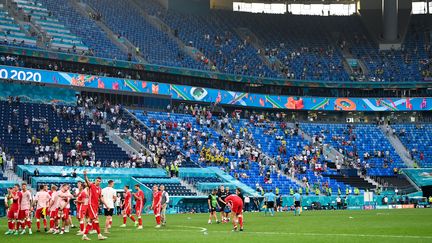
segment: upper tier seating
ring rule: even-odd
[[[432,80],[431,15],[413,15],[400,51],[380,51],[377,40],[370,36],[360,16],[306,16],[286,14],[282,15],[236,12],[223,10],[211,10],[197,14],[187,14],[165,9],[157,0],[146,0],[136,1],[138,7],[129,0],[120,1],[110,0],[84,0],[83,2],[95,10],[105,24],[120,37],[125,37],[134,45],[139,48],[138,52],[151,64],[189,68],[241,75],[305,80],[338,81],[419,81]],[[76,10],[74,4],[69,1],[59,4],[51,0],[14,0],[25,16],[31,15],[31,22],[52,38],[50,45],[54,50],[67,51],[108,58],[126,60],[130,57],[117,47],[97,25],[94,20]],[[20,27],[6,19],[1,20],[0,12],[0,25],[12,31],[6,38],[9,45],[18,45],[22,39],[25,45],[36,46],[36,39],[20,31]],[[364,62],[365,72],[351,73],[347,66],[346,56]],[[199,55],[192,50],[193,58],[188,54],[183,44],[196,48],[203,56]],[[165,26],[160,30],[155,25]]]
[[[51,48],[58,50],[70,50],[71,52],[82,51],[87,51],[88,47],[84,45],[80,37],[74,34],[62,23],[58,20],[56,16],[42,4],[39,2],[31,0],[13,0],[17,5],[18,9],[22,10],[27,16],[31,16],[29,20],[41,29],[47,36],[51,38],[50,43]]]
[[[84,44],[89,47],[95,56],[113,59],[123,60],[127,60],[127,53],[121,50],[109,39],[107,35],[95,22],[96,21],[91,19],[87,16],[84,16],[73,7],[71,1],[63,1],[63,4],[58,4],[58,2],[50,0],[37,0],[49,9],[57,19],[69,29],[74,35],[81,37]]]
[[[36,46],[36,38],[31,36],[17,24],[14,18],[9,16],[7,11],[2,9],[4,5],[0,5],[0,32],[3,38],[2,41],[5,44],[21,46],[35,48]]]
[[[115,32],[124,36],[136,46],[140,48],[140,51],[148,62],[155,64],[200,69],[206,69],[204,64],[194,60],[187,55],[183,53],[177,43],[171,39],[169,35],[158,29],[153,26],[141,15],[139,11],[130,4],[125,1],[109,0],[85,0],[88,4],[102,14],[102,19]]]

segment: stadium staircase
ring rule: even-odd
[[[299,187],[305,187],[305,184],[296,178],[294,177],[288,176],[287,174],[283,173],[283,175],[287,180],[288,181],[294,182]],[[260,151],[264,156],[266,158],[270,159],[270,161],[275,162],[275,159],[269,156],[269,155],[258,148],[257,147],[246,140],[245,139],[245,143],[256,150]],[[224,130],[218,129],[215,128],[215,131],[225,136],[229,136]],[[280,167],[279,169],[281,169]]]
[[[184,187],[189,190],[193,193],[194,193],[198,196],[204,196],[208,195],[203,192],[199,190],[194,186],[181,178],[179,178],[180,180],[180,184]]]
[[[137,150],[127,142],[120,136],[114,132],[115,131],[109,129],[106,125],[103,125],[100,127],[104,128],[108,135],[109,140],[116,144],[124,151],[129,155],[138,154],[138,150]]]
[[[361,190],[371,190],[377,188],[374,185],[357,175],[343,176],[345,175],[328,175],[328,177],[342,183],[349,184],[350,186],[359,188]]]
[[[145,11],[145,6],[141,4],[143,3],[141,1],[133,0],[129,0],[129,1],[139,12],[146,20],[156,28],[168,34],[169,37],[176,42],[181,50],[185,53],[189,55],[192,59],[196,60],[201,56],[206,56],[196,48],[195,47],[187,46],[181,39],[177,37],[175,33],[176,31],[174,30],[164,22],[156,16],[150,14]],[[208,69],[211,69],[213,65],[214,67],[215,65],[211,61],[210,59],[208,65]]]
[[[141,129],[142,128],[148,132],[151,130],[149,126],[148,126],[140,119],[134,114],[127,109],[123,109],[123,110],[126,114],[126,115],[129,120],[129,121],[133,121],[137,122],[141,125]],[[197,163],[192,160],[190,162],[186,162],[181,165],[184,167],[200,167]],[[169,163],[173,160],[174,160],[174,158],[168,156],[166,162]],[[143,144],[135,140],[137,142],[143,146],[148,150],[148,148]],[[182,157],[186,157],[184,153],[181,150],[180,153],[184,156]],[[165,144],[169,143],[166,141],[164,141]]]
[[[4,22],[8,19],[12,22],[6,26],[2,26],[2,30],[9,30],[11,33],[7,39],[11,42],[12,38],[18,41],[24,40],[27,44],[25,45],[31,46],[35,46],[39,48],[45,48],[45,46],[42,41],[41,41],[44,35],[32,23],[26,22],[22,13],[19,13],[15,3],[4,0],[1,0],[0,3],[4,13],[1,20]],[[32,33],[34,33],[32,37]]]
[[[324,155],[328,157],[326,158],[330,161],[335,162],[337,157],[342,159],[343,161],[347,161],[344,155],[342,154],[337,150],[333,147],[327,144],[324,144]],[[308,134],[308,133],[301,129],[301,126],[299,126],[298,129],[299,134],[302,134],[304,139],[310,142],[310,143],[314,143],[313,142],[312,136]],[[293,127],[296,125],[293,123],[288,123],[288,126]]]
[[[389,141],[390,143],[393,147],[396,152],[404,162],[406,166],[411,168],[414,167],[415,162],[410,158],[410,154],[408,150],[401,141],[396,134],[392,134],[391,128],[389,133],[387,133],[386,127],[385,125],[381,125],[379,126],[382,132]]]
[[[281,70],[282,66],[283,68],[283,63],[275,56],[269,57],[271,56],[266,56],[263,50],[265,50],[264,44],[260,41],[258,37],[249,29],[245,27],[234,28],[235,31],[242,40],[247,40],[251,43],[254,48],[262,51],[257,55],[259,55],[263,62],[271,69],[276,69],[272,67],[277,67],[277,70]]]
[[[102,21],[94,21],[96,25],[98,25],[107,35],[107,36],[114,44],[127,53],[131,53],[134,58],[140,62],[144,63],[148,63],[147,62],[140,54],[137,54],[135,50],[136,48],[128,39],[124,37],[118,38],[118,36],[101,20]],[[75,10],[83,16],[83,17],[88,18],[88,14],[91,13],[96,14],[96,11],[88,5],[83,2],[79,2],[74,0],[66,0],[71,3],[70,5],[75,8]]]
[[[357,176],[354,176],[355,180],[353,180],[354,185],[344,179],[344,175],[324,175],[331,179],[335,179],[336,181],[345,183],[350,185],[356,188],[356,185],[360,185],[359,189],[370,189],[380,187],[382,187],[382,184],[375,180],[371,177],[367,175],[362,174],[359,167],[354,163],[350,164],[357,170]],[[346,162],[342,163],[342,168],[348,168],[350,167],[349,163],[350,159],[346,156],[341,153],[336,149],[332,146],[328,144],[324,144],[324,154],[329,161],[335,162],[337,157]],[[304,139],[306,139],[312,143],[312,137],[308,134],[305,131],[301,130],[301,126],[299,126],[299,133],[303,134]]]
[[[16,174],[13,170],[5,170],[3,176],[7,178],[7,181],[15,183],[20,185],[24,182],[28,182],[22,179],[24,178],[22,178]],[[36,193],[38,190],[36,187],[35,189],[31,183],[28,183],[28,187],[32,192]]]
[[[125,152],[129,155],[138,154],[139,149],[131,145],[131,143],[126,142],[121,136],[120,134],[116,134],[114,130],[109,128],[106,124],[100,124],[101,128],[105,131],[109,140],[118,146]],[[93,119],[93,115],[90,110],[86,110],[86,116],[91,119]]]

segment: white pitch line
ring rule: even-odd
[[[309,236],[324,236],[333,237],[360,237],[371,238],[375,237],[384,238],[397,238],[402,239],[400,238],[415,239],[432,239],[432,236],[405,235],[399,235],[367,234],[359,234],[331,233],[325,234],[327,233],[306,233],[284,232],[259,232],[243,231],[238,234],[245,234],[278,235],[286,235]],[[199,232],[207,231],[209,233],[226,233],[230,231],[209,231],[205,228],[200,227],[184,226],[175,226],[177,227],[190,228],[194,228],[201,229]],[[176,231],[197,232],[193,230],[179,230],[169,229],[165,229],[161,231]]]
[[[172,227],[176,227],[183,228],[198,229],[201,231],[199,232],[203,232],[208,231],[207,228],[202,227],[190,226],[174,225],[169,226]]]
[[[338,233],[310,233],[304,232],[306,233],[284,232],[265,232],[247,231],[239,232],[237,233],[242,234],[246,234],[269,235],[280,235],[303,236],[307,236],[340,237],[357,237],[372,238],[376,237],[381,238],[414,239],[432,239],[432,236],[405,235],[394,235],[372,234],[360,234]],[[208,229],[203,227],[192,226],[172,225],[167,226],[170,227],[186,228],[184,229],[176,229],[162,228],[155,231],[162,232],[166,231],[171,232],[196,232],[205,233],[203,232],[212,233],[226,233],[230,232],[229,230],[223,231],[219,230],[215,231],[212,230],[208,231]],[[129,231],[133,230],[139,232],[138,230],[130,228],[123,229],[121,230]]]
[[[350,234],[340,233],[342,234],[334,233],[327,233],[329,234],[323,233],[304,233],[284,232],[251,232],[245,231],[240,233],[253,234],[261,234],[266,235],[264,234],[271,235],[289,235],[310,236],[332,236],[353,237],[371,237],[392,238],[402,238],[423,239],[432,239],[432,236],[428,236],[408,235],[388,235],[376,234],[378,235],[370,234]],[[218,232],[222,232],[224,231],[220,231]]]

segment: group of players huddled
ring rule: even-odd
[[[63,234],[69,232],[69,227],[74,227],[72,223],[72,218],[70,214],[70,207],[73,198],[76,205],[76,216],[80,225],[77,235],[82,236],[82,240],[90,240],[89,233],[96,232],[99,240],[103,240],[107,238],[101,234],[98,215],[100,204],[102,204],[106,218],[104,234],[110,234],[109,230],[112,225],[112,219],[115,203],[117,199],[117,193],[113,188],[114,182],[109,179],[107,188],[101,189],[100,185],[102,180],[99,176],[92,182],[88,179],[86,170],[84,173],[85,183],[81,182],[77,182],[77,189],[72,193],[70,186],[65,184],[59,188],[53,184],[49,191],[47,185],[42,185],[34,198],[28,189],[26,183],[22,183],[21,186],[17,184],[10,189],[6,198],[7,202],[8,231],[4,234],[11,235],[26,234],[28,229],[28,234],[32,235],[32,214],[35,209],[34,215],[36,219],[37,232],[41,231],[41,221],[42,219],[45,232],[55,234]],[[139,185],[137,184],[133,193],[130,191],[128,186],[124,186],[124,201],[122,205],[123,224],[119,227],[126,227],[127,216],[134,222],[138,229],[142,229],[142,220],[141,216],[145,201],[145,196]],[[163,185],[159,187],[156,185],[152,187],[153,193],[153,199],[151,207],[156,219],[156,228],[159,228],[166,223],[166,219],[165,210],[170,198]],[[137,220],[132,214],[132,197],[135,201],[135,213]],[[46,221],[49,216],[49,229]]]
[[[218,189],[220,190],[214,189],[208,197],[209,217],[208,224],[212,224],[212,218],[214,218],[217,223],[226,223],[230,221],[229,213],[231,214],[232,222],[234,227],[232,231],[243,231],[243,202],[244,200],[240,189],[237,187],[235,194],[230,194],[229,188],[224,189],[224,186],[222,186]],[[221,221],[219,221],[217,215],[217,211],[220,211],[221,217]]]

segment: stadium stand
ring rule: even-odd
[[[74,35],[81,37],[84,44],[90,48],[90,53],[95,56],[113,59],[124,60],[128,59],[127,53],[121,50],[108,38],[106,33],[95,23],[95,20],[91,19],[87,16],[84,16],[73,7],[71,1],[64,1],[64,4],[59,4],[55,1],[43,0],[37,0],[49,9],[58,20],[68,28]]]
[[[329,144],[350,158],[354,159],[354,164],[367,170],[367,174],[373,176],[383,175],[388,176],[394,175],[401,168],[406,167],[404,163],[399,156],[394,150],[390,143],[385,137],[381,130],[376,125],[364,124],[358,124],[354,125],[346,124],[312,124],[304,123],[300,126],[305,132],[318,137],[322,137],[324,142]]]
[[[411,17],[411,23],[407,31],[401,50],[380,51],[377,42],[368,32],[360,16],[320,16],[276,15],[236,12],[221,10],[210,10],[204,13],[187,14],[165,9],[159,2],[154,0],[136,1],[128,0],[123,3],[117,1],[87,0],[83,2],[94,9],[101,16],[100,20],[121,38],[125,37],[137,47],[136,52],[141,53],[148,63],[163,65],[254,76],[307,80],[338,81],[391,81],[430,80],[431,74],[430,49],[430,16],[415,15]],[[48,0],[14,0],[25,16],[32,15],[30,21],[41,29],[51,40],[49,44],[55,50],[75,52],[85,51],[85,54],[120,60],[126,60],[130,57],[117,47],[97,25],[94,19],[83,15],[67,0],[62,6]],[[36,40],[21,30],[5,11],[2,15],[4,32],[10,32],[8,39],[9,44],[19,44],[23,40],[25,45],[36,46]],[[350,71],[348,67],[347,56],[364,63],[364,71]],[[183,45],[195,48],[205,55],[191,57],[183,49]],[[168,31],[155,26],[152,21],[167,25]],[[213,63],[215,67],[210,67],[208,63]]]
[[[0,5],[0,30],[3,36],[2,43],[4,44],[22,46],[26,47],[35,48],[36,46],[36,38],[33,37],[19,26],[16,22],[13,17],[10,17],[7,11],[2,9],[4,5]]]
[[[417,162],[419,166],[424,167],[432,167],[432,138],[431,134],[432,130],[432,125],[428,124],[398,124],[390,126],[395,129],[396,134],[392,134],[399,137],[399,138],[410,152],[411,157]]]
[[[9,101],[0,101],[1,113],[3,118],[0,123],[5,129],[1,131],[1,140],[15,160],[17,164],[31,164],[74,165],[79,162],[99,166],[109,166],[112,161],[124,162],[128,160],[128,155],[105,137],[104,130],[98,125],[92,124],[90,120],[86,118],[84,113],[75,107],[69,106],[59,106],[43,104],[30,103],[26,103],[10,99]]]
[[[139,52],[143,54],[144,58],[149,62],[155,64],[200,69],[205,69],[205,65],[193,59],[183,52],[175,41],[170,38],[167,34],[151,25],[140,13],[139,11],[132,6],[123,2],[112,0],[87,0],[86,2],[98,12],[102,14],[104,21],[111,27],[114,32],[126,37],[130,41],[139,48]]]
[[[10,6],[0,9],[0,31],[4,37],[4,44],[36,48],[36,41],[22,20],[41,32],[37,34],[39,48],[52,50],[43,54],[36,50],[17,52],[16,48],[2,49],[0,64],[14,67],[1,69],[0,76],[6,79],[15,72],[17,77],[0,83],[0,154],[5,172],[15,173],[34,188],[44,184],[73,184],[82,179],[83,170],[88,170],[92,178],[98,175],[109,175],[121,192],[124,185],[140,185],[149,197],[153,186],[164,184],[173,201],[169,208],[174,212],[207,212],[207,198],[204,194],[222,185],[240,189],[246,195],[262,199],[265,192],[272,191],[284,197],[285,206],[293,204],[293,193],[299,189],[309,207],[323,203],[328,210],[342,194],[346,203],[361,209],[365,204],[366,192],[373,191],[377,197],[363,209],[380,206],[385,196],[421,192],[411,179],[402,173],[406,167],[432,167],[432,127],[431,123],[400,124],[403,120],[394,121],[394,113],[399,112],[404,119],[419,121],[420,114],[401,114],[412,106],[427,119],[431,117],[425,97],[430,94],[426,81],[432,77],[430,16],[413,16],[400,50],[381,51],[359,15],[345,16],[322,16],[274,15],[217,10],[188,14],[166,9],[157,0],[98,0],[66,1],[62,4],[49,0],[13,0],[22,16],[14,20]],[[121,48],[97,21],[101,21],[117,35],[128,40],[150,65],[116,61],[130,59],[131,53]],[[299,108],[275,104],[267,94],[304,98],[316,104],[313,108]],[[235,86],[232,97],[215,92],[199,100],[182,85],[228,90]],[[322,102],[298,93],[309,89],[342,90]],[[415,81],[425,86],[405,85],[403,89],[392,83],[378,84],[376,89],[359,86],[358,81],[394,82]],[[335,97],[355,97],[359,103],[347,108],[351,113],[340,110]],[[411,164],[399,156],[400,152],[390,136],[397,136],[410,153]],[[263,87],[271,89],[281,86],[278,90],[259,91],[261,107],[247,107],[246,99],[255,100],[254,91]],[[347,65],[347,56],[357,60],[367,72],[353,72]],[[24,86],[26,71],[38,72],[39,79]],[[84,14],[76,4],[92,10],[99,15],[97,20]],[[384,106],[379,101],[399,97],[401,103]],[[235,74],[235,79],[214,73],[195,72],[191,69]],[[5,185],[6,173],[0,172],[0,193],[4,193]],[[84,81],[78,84],[70,72],[80,73]],[[368,101],[376,100],[375,104],[360,105],[364,94]],[[394,131],[387,135],[383,127],[390,123]],[[186,72],[162,67],[158,65],[185,68]],[[198,57],[186,52],[195,49],[204,56]],[[260,77],[280,78],[261,83]],[[50,39],[45,47],[41,45],[46,36]],[[417,176],[429,177],[427,170]],[[410,104],[410,94],[415,98],[415,104]],[[62,55],[54,55],[53,51],[62,51]],[[289,78],[304,81],[288,82]],[[392,97],[380,96],[393,92]],[[348,124],[347,118],[356,122]],[[20,71],[19,66],[29,67]],[[105,79],[104,75],[116,78]]]
[[[18,9],[24,11],[24,14],[28,16],[28,20],[40,28],[45,35],[51,39],[49,43],[50,47],[56,50],[60,50],[68,51],[72,53],[80,52],[84,53],[84,52],[88,51],[88,47],[84,45],[80,37],[72,33],[63,23],[59,22],[58,18],[42,4],[38,2],[34,1],[22,0],[13,0],[17,5]]]
[[[204,53],[206,57],[210,59],[215,65],[217,70],[228,73],[256,76],[278,77],[278,71],[274,71],[265,64],[249,40],[243,40],[232,26],[232,22],[224,16],[212,11],[206,15],[195,15],[176,13],[172,11],[168,11],[158,8],[157,16],[161,19],[173,29],[175,30],[181,40],[188,45],[195,47]]]

